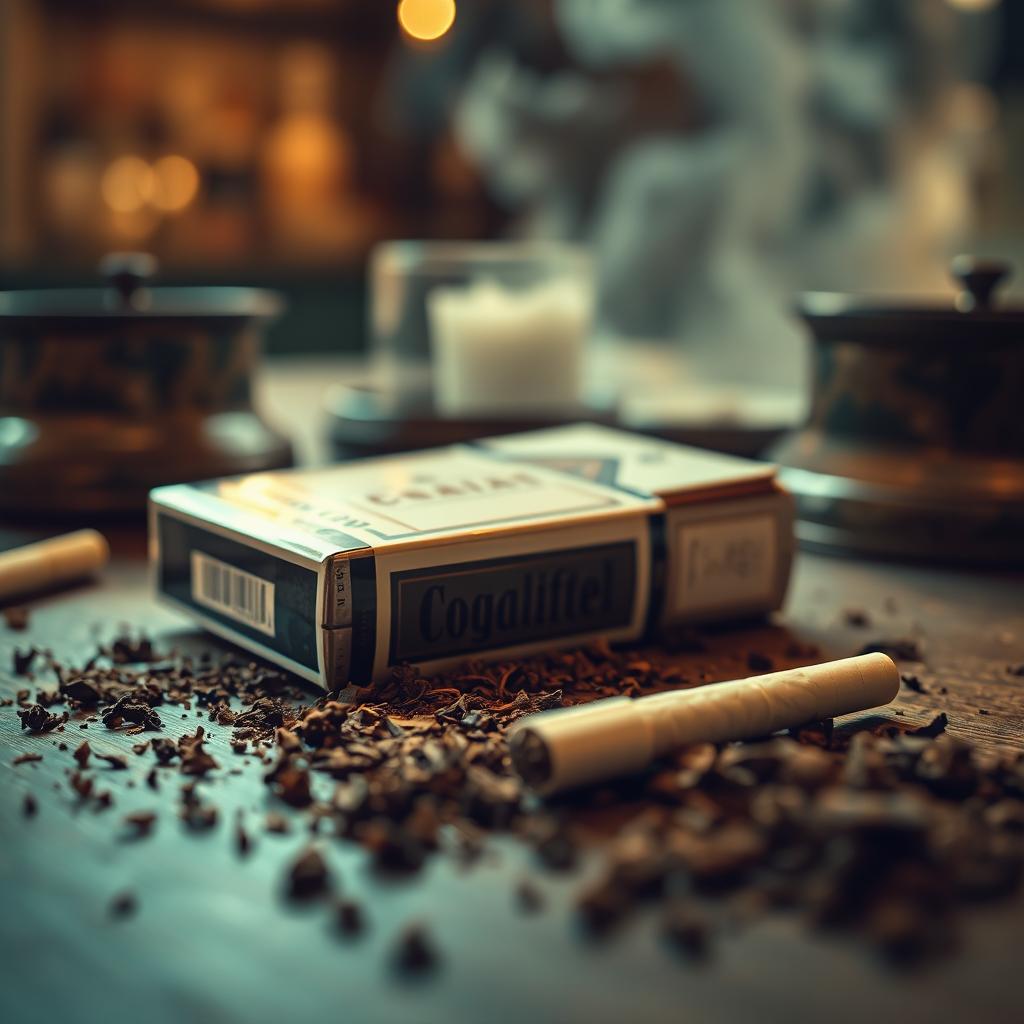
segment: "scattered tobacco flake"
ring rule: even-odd
[[[74,791],[81,800],[86,800],[92,795],[93,787],[93,779],[89,776],[87,776],[78,771],[71,773],[69,777],[69,784]]]
[[[178,742],[177,752],[180,759],[180,769],[182,774],[200,776],[219,767],[218,762],[203,748],[205,733],[203,727],[199,726],[195,734],[191,736],[187,735],[181,737]]]
[[[515,897],[518,907],[526,913],[536,913],[544,908],[545,902],[543,894],[539,888],[527,878],[519,882],[515,889]]]
[[[159,763],[165,765],[169,763],[178,757],[178,747],[171,739],[164,737],[155,737],[150,742],[150,747]]]
[[[109,655],[112,661],[117,665],[148,663],[160,660],[159,656],[155,653],[152,641],[144,636],[135,637],[125,634],[113,639],[109,649]]]
[[[833,719],[827,719],[820,722],[811,723],[789,730],[790,737],[802,745],[815,746],[827,750],[832,748],[835,731]]]
[[[537,854],[546,867],[558,871],[566,871],[574,867],[577,861],[578,855],[576,844],[566,831],[561,828],[556,828],[540,838],[535,847]]]
[[[126,722],[143,728],[156,731],[162,729],[162,723],[158,715],[150,705],[129,694],[125,694],[104,711],[102,718],[104,725],[109,729],[116,729]]]
[[[910,735],[921,737],[935,737],[945,732],[949,720],[946,712],[940,712],[927,724],[909,731]]]
[[[394,967],[403,974],[423,974],[431,972],[439,966],[440,958],[435,945],[425,925],[417,921],[406,926],[401,933],[394,947],[393,958]]]
[[[896,899],[877,907],[870,913],[866,927],[867,936],[887,961],[902,966],[911,965],[923,959],[933,942],[934,920],[912,902]]]
[[[138,902],[136,896],[131,891],[124,891],[115,895],[112,899],[109,905],[109,915],[115,919],[123,919],[132,916],[137,912],[138,906]]]
[[[1014,666],[1008,666],[1007,671],[1009,674],[1020,677],[1024,677],[1024,663]]]
[[[287,896],[293,900],[305,900],[322,895],[330,888],[332,878],[320,851],[314,847],[307,847],[299,855],[290,867],[287,876]]]
[[[265,781],[277,797],[294,807],[300,808],[309,806],[312,802],[309,771],[291,755],[284,751],[272,770],[266,774]]]
[[[985,716],[990,715],[991,712],[985,708],[979,708],[977,712],[980,715]]]
[[[234,841],[237,854],[241,857],[245,857],[249,855],[253,848],[253,843],[251,837],[244,827],[243,814],[239,809],[235,820]]]
[[[157,813],[150,811],[136,811],[125,816],[123,822],[126,827],[131,830],[131,838],[143,838],[149,836],[152,832],[157,820]]]
[[[820,658],[822,652],[820,648],[817,644],[802,642],[798,640],[793,640],[787,644],[785,651],[785,656],[790,659],[808,661],[812,659]]]
[[[885,654],[897,661],[924,662],[923,653],[918,643],[911,639],[883,639],[866,644],[859,652],[860,654],[881,653]]]
[[[20,605],[14,605],[4,608],[3,613],[7,628],[12,631],[24,631],[28,627],[30,619],[30,613],[28,607]]]
[[[26,763],[35,762],[43,761],[43,755],[35,752],[24,752],[13,759],[12,764],[16,766]]]
[[[85,769],[88,765],[89,759],[92,752],[88,741],[84,740],[76,749],[73,754],[74,759],[78,764],[80,769]]]
[[[363,911],[359,904],[349,899],[342,899],[337,902],[335,909],[335,920],[337,929],[341,934],[351,937],[361,934],[366,926]]]
[[[921,694],[927,694],[927,690],[918,676],[913,674],[906,673],[901,675],[901,681],[906,687],[914,692]]]
[[[103,698],[103,693],[97,684],[83,677],[76,677],[63,681],[60,685],[60,691],[64,699],[79,707],[93,707],[99,704]]]
[[[114,770],[126,770],[128,767],[128,759],[123,755],[115,753],[102,753],[94,751],[93,756],[100,760],[104,761]]]
[[[149,741],[142,741],[132,745],[132,751],[138,756],[143,756],[149,748]]]
[[[661,933],[672,946],[692,958],[702,958],[708,954],[708,927],[706,921],[685,904],[678,902],[670,902],[661,920]]]
[[[33,793],[26,793],[23,798],[22,807],[23,813],[25,817],[34,817],[38,810],[38,805]]]
[[[630,908],[629,893],[616,880],[611,874],[591,884],[578,894],[576,900],[577,914],[587,933],[592,936],[602,936],[606,934],[623,919]]]
[[[844,619],[847,626],[854,628],[868,628],[871,624],[871,620],[867,612],[863,609],[851,608],[844,611]]]
[[[146,785],[152,790],[157,791],[159,788],[159,781],[157,772],[155,768],[150,768],[145,777]]]
[[[756,672],[770,672],[774,670],[775,666],[774,660],[770,657],[760,652],[754,651],[750,651],[747,656],[746,662],[749,669]]]
[[[271,811],[266,816],[264,826],[265,830],[269,833],[280,834],[287,834],[290,830],[289,822],[285,816],[277,812]]]
[[[42,733],[51,731],[56,728],[63,725],[68,721],[69,716],[66,711],[61,715],[51,714],[40,704],[36,703],[17,712],[21,722],[21,729],[36,733]]]
[[[24,676],[28,674],[35,659],[39,652],[35,647],[30,647],[25,651],[15,648],[12,654],[12,667],[13,673],[17,676]]]
[[[218,809],[213,804],[204,804],[198,790],[198,784],[194,781],[182,787],[182,802],[179,812],[179,816],[186,826],[193,831],[204,831],[213,827],[218,819]]]

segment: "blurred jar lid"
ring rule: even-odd
[[[1002,307],[994,302],[998,286],[1011,274],[1010,264],[962,255],[952,260],[951,273],[961,287],[954,300],[948,304],[897,300],[886,297],[825,292],[808,292],[799,297],[798,310],[810,326],[816,339],[823,342],[839,341],[900,345],[905,343],[1024,344],[1024,307]]]
[[[259,319],[275,317],[284,309],[283,299],[276,293],[254,288],[227,286],[179,287],[150,287],[148,283],[157,272],[157,260],[146,252],[109,253],[100,263],[99,272],[106,281],[106,287],[20,290],[0,292],[0,322],[29,321],[37,324],[52,320],[64,328],[77,325],[92,328],[103,322],[122,323],[127,320],[157,321]]]

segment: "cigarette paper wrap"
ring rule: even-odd
[[[546,779],[530,780],[538,791],[548,793],[640,771],[656,757],[691,743],[736,740],[764,735],[786,728],[888,704],[899,690],[899,672],[890,658],[883,654],[871,654],[829,663],[631,700],[620,698],[598,701],[579,709],[566,709],[524,717],[513,729],[513,754],[517,748],[516,735],[528,733],[543,746],[546,756]]]
[[[21,547],[0,554],[0,601],[12,599],[37,591],[92,575],[105,565],[109,558],[109,547],[104,537],[95,530],[85,529]]]

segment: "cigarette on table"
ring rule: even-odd
[[[817,665],[639,698],[616,697],[599,700],[580,707],[558,709],[526,716],[514,725],[510,733],[510,748],[515,768],[532,788],[544,795],[642,771],[657,758],[688,744],[748,739],[808,723],[886,705],[897,695],[900,683],[899,669],[887,655],[874,653]]]
[[[109,545],[101,533],[91,529],[84,529],[0,553],[0,603],[38,591],[79,580],[96,574],[109,560]]]

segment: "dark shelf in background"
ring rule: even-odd
[[[391,40],[398,32],[393,5],[372,0],[341,3],[336,0],[316,5],[298,3],[293,0],[278,0],[274,3],[230,6],[194,0],[52,0],[41,0],[41,6],[52,13],[92,21],[110,17],[165,26],[175,24],[188,27],[272,36],[314,36],[358,48]]]

